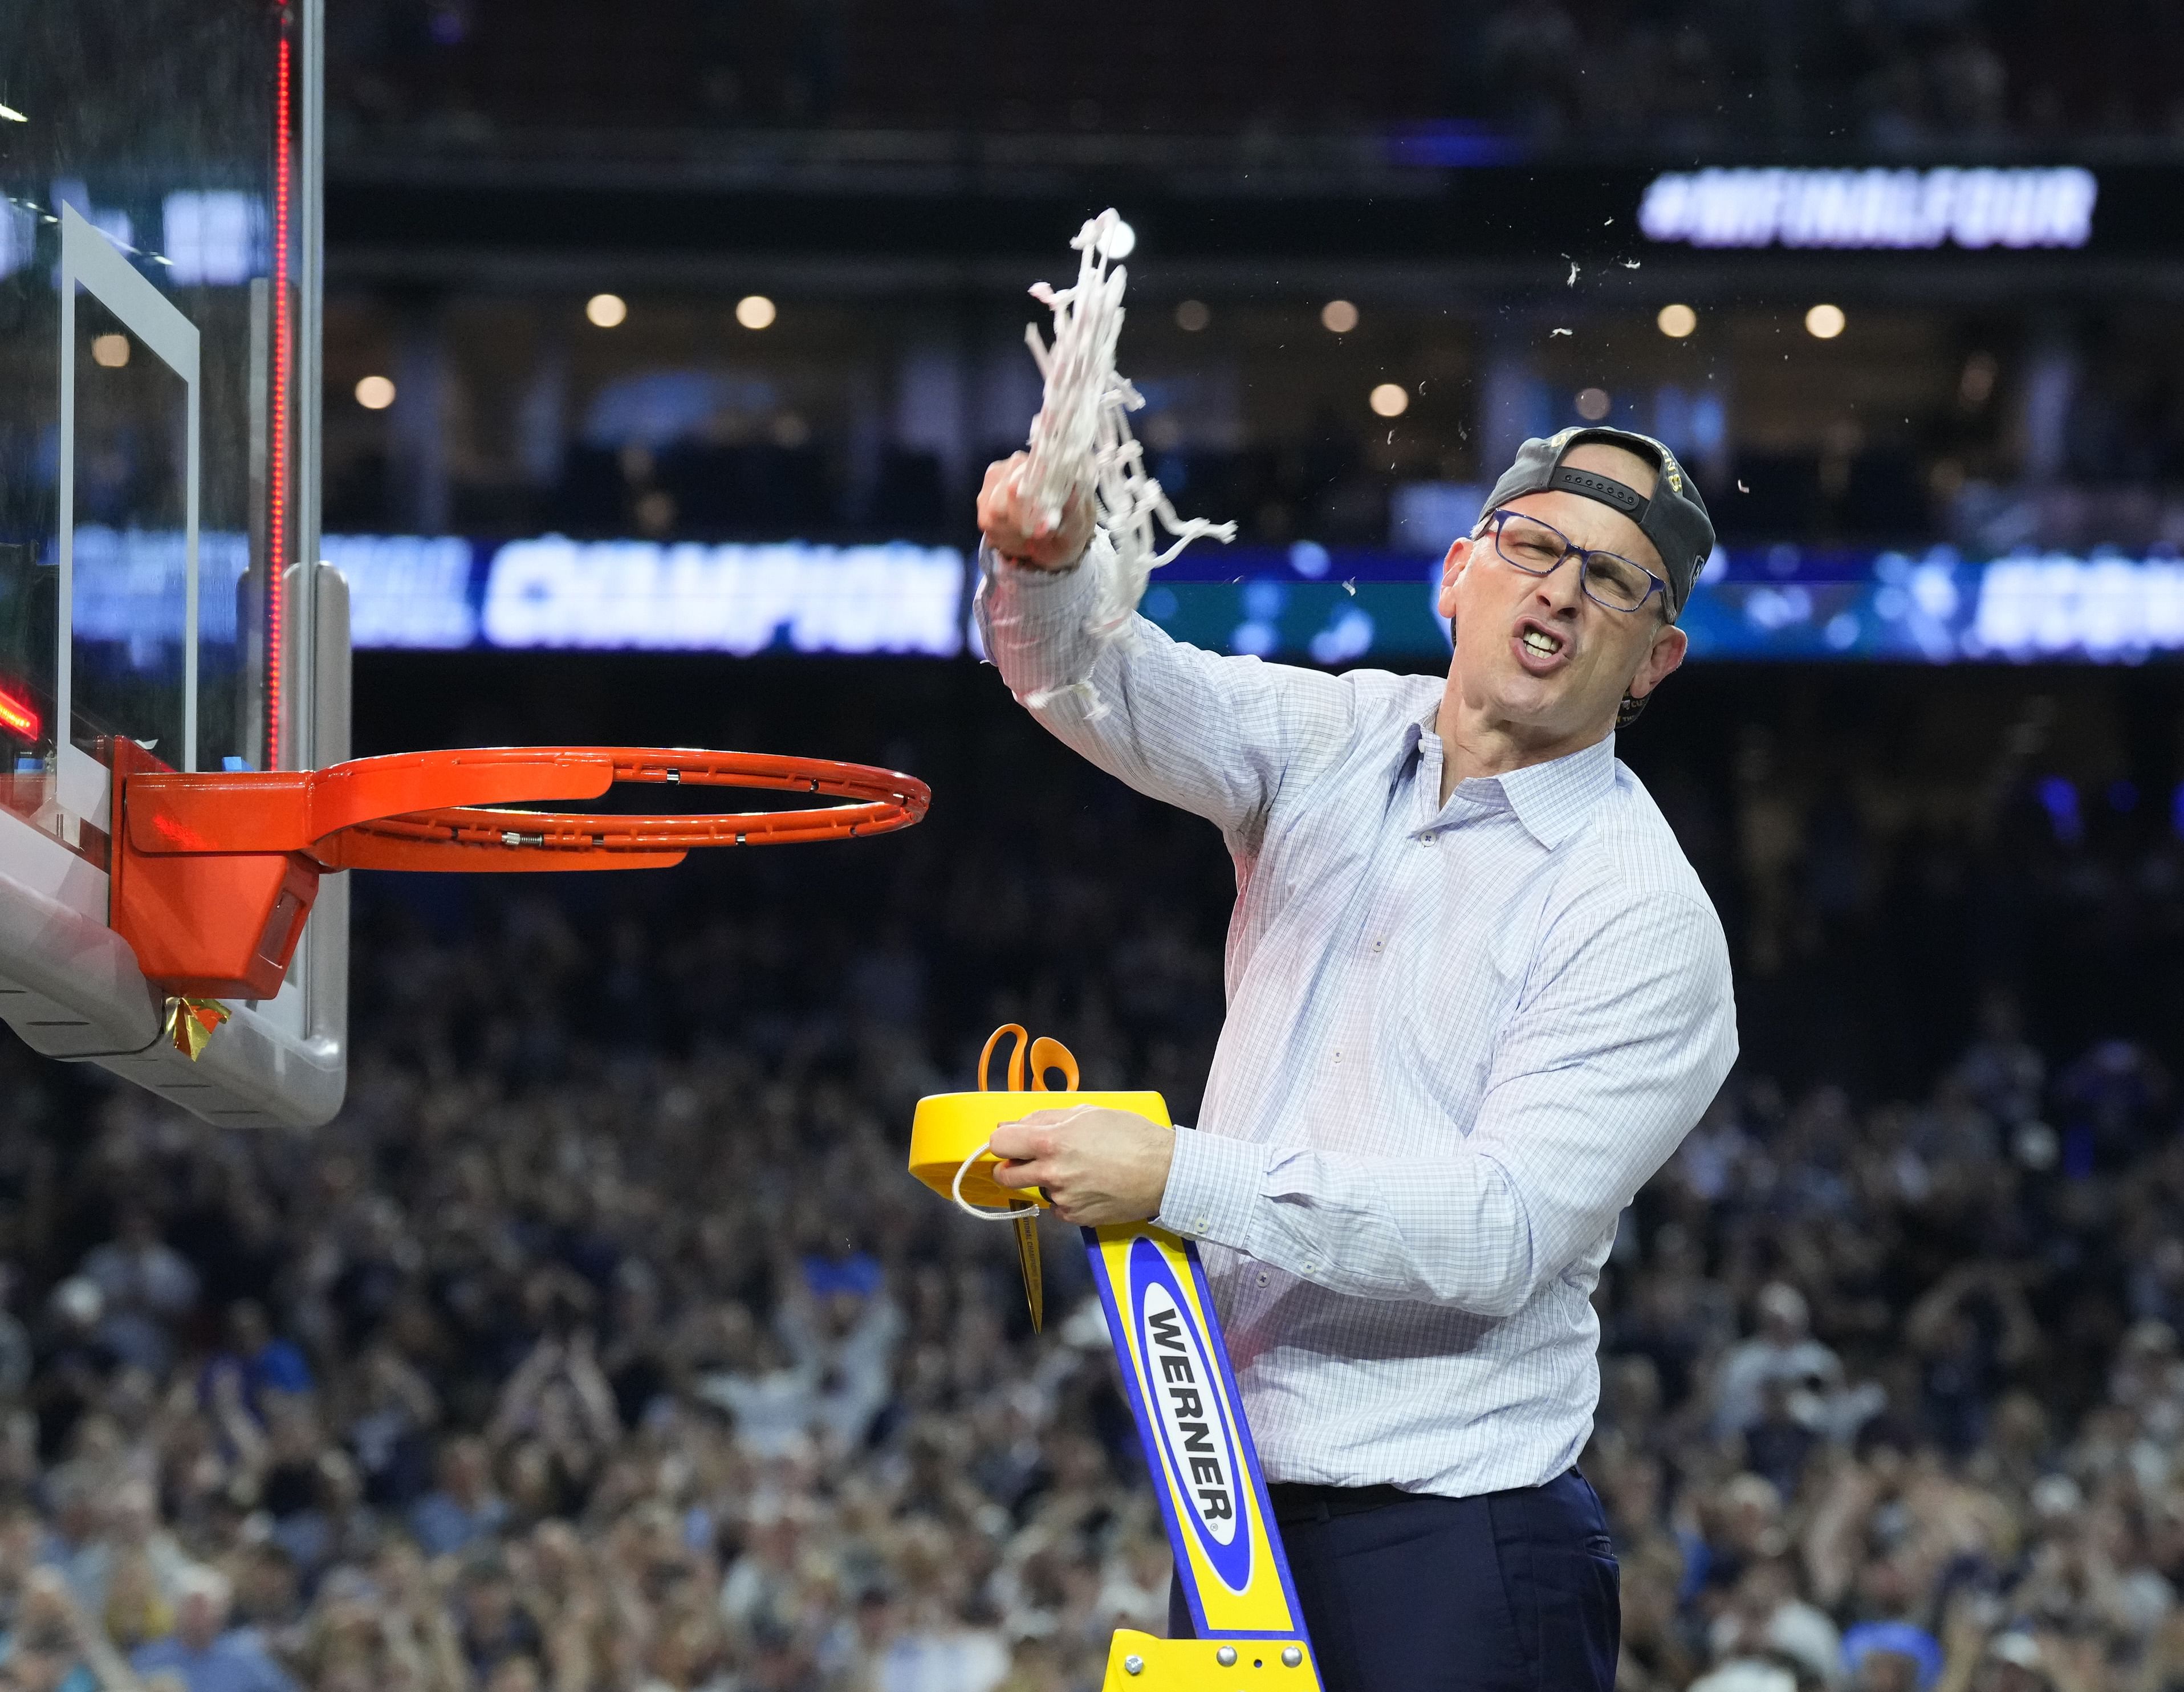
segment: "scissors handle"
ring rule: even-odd
[[[989,1091],[989,1066],[995,1048],[1006,1036],[1014,1035],[1015,1040],[1008,1062],[1006,1091],[1024,1091],[1026,1062],[1030,1038],[1023,1026],[1011,1023],[998,1027],[989,1038],[981,1053],[978,1071],[978,1091]]]
[[[1028,1077],[1030,1091],[1049,1091],[1045,1077],[1049,1070],[1059,1070],[1066,1079],[1061,1091],[1074,1092],[1078,1089],[1081,1071],[1072,1053],[1061,1043],[1045,1035],[1033,1040],[1023,1026],[1011,1023],[1000,1026],[987,1040],[980,1055],[978,1071],[978,1091],[990,1091],[989,1070],[993,1055],[1004,1037],[1015,1037],[1007,1063],[1006,1091],[1025,1091]]]

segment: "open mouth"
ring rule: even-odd
[[[1568,643],[1565,637],[1533,621],[1525,621],[1517,627],[1515,643],[1522,658],[1527,660],[1527,668],[1539,668],[1553,665],[1564,658]]]

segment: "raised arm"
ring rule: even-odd
[[[1059,739],[1137,790],[1211,819],[1239,845],[1251,846],[1283,786],[1334,758],[1350,735],[1354,696],[1346,682],[1316,671],[1212,654],[1176,641],[1140,615],[1106,634],[1095,627],[1101,576],[1113,557],[1082,501],[1072,501],[1056,530],[1039,526],[1018,497],[1011,475],[1022,454],[989,468],[978,514],[986,538],[976,611],[984,646],[1015,696]]]
[[[1354,1297],[1439,1303],[1495,1318],[1516,1313],[1545,1283],[1570,1269],[1612,1229],[1618,1214],[1697,1120],[1730,1067],[1736,1048],[1728,958],[1717,918],[1696,899],[1664,895],[1564,918],[1568,941],[1555,942],[1497,1050],[1489,1085],[1471,1132],[1440,1158],[1400,1160],[1277,1148],[1205,1133],[1178,1133],[1159,1219],[1163,1226],[1230,1246],[1312,1283]]]

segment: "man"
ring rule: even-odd
[[[138,1675],[148,1678],[163,1672],[178,1675],[188,1692],[294,1692],[293,1683],[268,1655],[253,1628],[227,1629],[231,1590],[227,1577],[209,1566],[192,1565],[178,1582],[175,1632],[170,1637],[141,1646],[130,1660]]]
[[[1771,1282],[1762,1287],[1753,1301],[1758,1331],[1728,1351],[1715,1381],[1714,1432],[1719,1438],[1733,1439],[1761,1420],[1766,1389],[1771,1382],[1807,1387],[1817,1393],[1838,1393],[1843,1386],[1843,1366],[1836,1352],[1810,1334],[1808,1305],[1802,1293],[1785,1282]]]
[[[440,1455],[440,1486],[417,1500],[410,1511],[410,1531],[429,1557],[461,1552],[475,1542],[489,1540],[498,1533],[509,1516],[508,1505],[493,1488],[492,1456],[485,1441],[471,1435],[451,1439]]]
[[[1718,919],[1656,806],[1613,755],[1613,734],[1680,663],[1687,642],[1676,621],[1713,537],[1702,504],[1669,450],[1645,436],[1591,428],[1526,442],[1471,533],[1450,545],[1439,598],[1456,648],[1446,681],[1361,671],[1338,676],[1197,652],[1139,619],[1102,639],[1085,615],[1112,552],[1078,504],[1047,527],[1017,492],[1015,461],[989,470],[978,508],[989,548],[978,609],[987,648],[1011,689],[1059,738],[1135,788],[1219,825],[1238,868],[1225,972],[1229,1008],[1196,1131],[1160,1129],[1124,1112],[1042,1110],[995,1134],[1007,1183],[1045,1188],[1064,1218],[1089,1225],[1148,1217],[1200,1242],[1329,1692],[1610,1688],[1617,1655],[1616,1568],[1598,1500],[1574,1468],[1597,1402],[1597,1324],[1589,1300],[1622,1210],[1701,1116],[1736,1055],[1729,965]]]

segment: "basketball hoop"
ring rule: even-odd
[[[357,868],[423,871],[553,871],[672,867],[693,849],[861,838],[911,827],[927,813],[930,789],[912,776],[871,766],[798,757],[668,749],[571,748],[483,749],[414,753],[354,760],[315,771],[181,772],[169,770],[130,740],[116,738],[110,750],[118,795],[111,857],[111,925],[133,948],[144,976],[175,996],[269,999],[280,989],[324,871]],[[552,812],[489,808],[528,802],[589,799],[623,784],[716,787],[801,793],[850,802],[804,809],[687,815]]]

